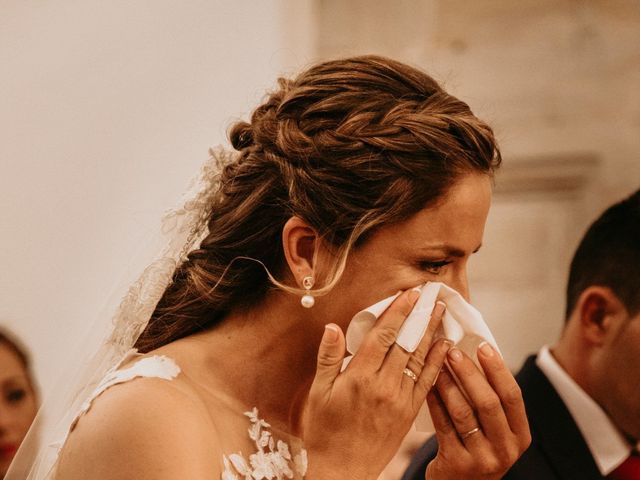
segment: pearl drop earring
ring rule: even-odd
[[[302,284],[306,291],[306,293],[301,299],[301,305],[306,308],[310,308],[314,306],[315,302],[315,298],[311,295],[310,291],[314,284],[314,280],[312,276],[307,276],[303,278]]]

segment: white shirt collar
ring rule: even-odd
[[[536,364],[548,379],[563,401],[581,432],[602,475],[606,476],[627,459],[633,448],[613,423],[604,411],[569,375],[554,358],[548,347],[544,346],[537,355]]]

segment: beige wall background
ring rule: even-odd
[[[1,238],[0,319],[19,333],[36,353],[36,370],[46,391],[73,349],[73,340],[93,319],[109,289],[146,238],[204,160],[208,147],[224,141],[225,127],[236,117],[245,116],[280,73],[292,73],[311,61],[350,54],[379,53],[406,61],[427,70],[495,127],[503,149],[504,167],[497,179],[495,200],[482,251],[471,264],[471,284],[474,301],[485,314],[511,367],[516,369],[526,355],[558,336],[563,319],[563,289],[570,256],[588,223],[607,205],[640,187],[640,3],[636,0],[482,0],[467,2],[460,0],[302,0],[243,1],[23,2],[4,1],[0,23],[0,86]]]

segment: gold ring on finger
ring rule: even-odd
[[[472,435],[481,431],[481,429],[479,426],[468,431],[463,433],[459,433],[460,438],[464,440]]]
[[[411,369],[407,368],[405,368],[402,373],[407,376],[414,381],[414,383],[418,381],[418,377],[417,376]]]

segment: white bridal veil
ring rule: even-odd
[[[177,208],[168,212],[162,219],[161,227],[130,266],[123,265],[123,270],[128,269],[130,274],[115,284],[111,294],[101,312],[97,314],[92,326],[90,336],[78,349],[74,356],[73,361],[61,374],[56,385],[46,397],[27,436],[21,446],[4,480],[42,480],[51,478],[56,460],[66,438],[71,424],[86,399],[109,370],[119,363],[131,349],[142,332],[176,269],[189,251],[198,244],[207,231],[207,219],[210,213],[211,200],[218,187],[220,167],[230,159],[230,153],[218,149],[212,152],[209,161],[204,165],[200,174],[192,183]]]

